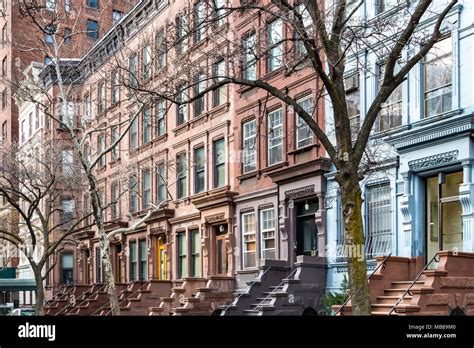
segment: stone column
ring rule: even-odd
[[[462,161],[463,171],[463,183],[459,189],[459,195],[462,208],[463,244],[463,251],[470,252],[474,252],[474,240],[473,236],[474,230],[474,186],[472,178],[472,161]]]
[[[279,231],[280,247],[280,255],[279,260],[285,260],[290,261],[289,258],[293,251],[290,239],[288,234],[289,228],[289,213],[288,201],[282,199],[279,206],[279,220],[278,218],[279,223],[278,227]]]
[[[404,193],[400,200],[400,209],[402,217],[402,234],[399,239],[403,241],[403,246],[404,254],[408,254],[399,256],[411,256],[412,236],[412,220],[413,198],[411,191],[411,176],[410,171],[402,174],[404,181]]]
[[[325,199],[324,193],[318,193],[318,209],[315,214],[315,221],[317,228],[318,257],[325,257],[326,243],[325,223],[326,223]]]

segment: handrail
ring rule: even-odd
[[[385,265],[388,259],[391,255],[391,253],[390,252],[374,270],[368,277],[367,280],[371,280],[370,279],[381,267],[385,267]],[[334,316],[336,315],[343,310],[343,309],[351,299],[352,297],[352,295],[350,295],[346,300],[338,309],[334,314]],[[343,312],[340,314],[343,315]]]
[[[82,305],[84,303],[90,300],[90,297],[88,297],[84,299],[78,304],[74,304],[72,309]],[[100,285],[102,286],[100,288],[95,291],[90,293],[90,295],[92,295],[106,288],[107,285],[105,283]],[[66,306],[55,314],[55,316],[57,316],[61,313],[68,309],[69,305],[66,305]],[[79,297],[84,296],[85,296],[90,289],[94,286],[98,284],[93,284],[90,288],[84,291]]]
[[[123,294],[125,294],[125,298],[120,301],[119,302],[119,306],[125,302],[128,302],[129,297],[133,295],[143,289],[144,286],[149,283],[148,281],[140,280],[136,280],[127,285],[124,290],[121,291],[119,296]],[[128,288],[131,284],[132,288],[135,283],[140,283],[141,285],[139,288],[129,294],[128,293]],[[94,315],[102,310],[106,307],[110,305],[110,303],[105,303],[105,304],[101,306],[101,307],[90,315]],[[111,310],[110,308],[104,315],[104,316],[108,316],[110,314]]]
[[[389,316],[394,310],[398,313],[396,309],[397,306],[402,302],[404,298],[407,294],[411,294],[410,290],[411,290],[421,276],[427,269],[431,264],[433,261],[438,262],[439,262],[439,252],[442,250],[439,250],[425,266],[421,272],[420,272],[407,289],[402,295],[391,309],[388,314]]]
[[[298,269],[299,268],[295,268],[292,272],[287,275],[277,286],[258,303],[256,307],[252,309],[253,312],[257,311],[257,307],[258,308],[262,307],[263,302],[269,298],[269,297],[275,293],[278,288],[283,285],[285,281],[283,280],[288,279],[295,274]]]
[[[242,292],[237,298],[233,298],[235,299],[221,312],[221,316],[225,316],[224,315],[226,312],[233,304],[234,303],[238,302],[238,300],[247,292]],[[260,275],[260,279],[273,267],[271,266],[270,266]],[[251,288],[254,284],[258,282],[260,280],[255,279],[255,280],[251,282],[247,289]]]

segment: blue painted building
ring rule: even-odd
[[[439,249],[457,251],[474,251],[474,65],[474,2],[460,2],[451,9],[442,25],[443,38],[435,46],[409,73],[405,80],[386,102],[373,131],[373,136],[367,151],[377,162],[362,181],[364,226],[366,238],[366,251],[369,269],[375,266],[374,257],[391,253],[398,256],[422,256],[428,262]],[[354,124],[361,122],[377,91],[383,72],[383,60],[368,49],[363,49],[347,57],[346,84],[350,115],[354,117]],[[343,250],[344,242],[340,198],[334,178],[335,172],[327,173],[327,205],[326,226],[328,245],[328,267],[327,290],[338,290],[346,270]],[[368,1],[359,9],[358,16],[393,16],[403,10],[403,6],[394,8],[384,7],[380,14],[380,2],[388,4],[389,0]],[[429,32],[437,19],[433,16],[422,20],[421,26]],[[402,61],[418,50],[416,45],[422,45],[421,41],[402,53]],[[326,105],[327,129],[331,129],[331,105]]]

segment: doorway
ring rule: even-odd
[[[154,278],[160,280],[167,280],[166,271],[167,258],[166,251],[166,236],[163,234],[155,238],[154,248],[155,252],[155,268],[154,266],[155,271]]]
[[[426,178],[426,251],[427,263],[433,258],[437,251],[442,250],[456,250],[461,251],[463,238],[462,225],[462,209],[459,197],[459,187],[463,182],[463,172],[458,172],[449,174],[441,173],[434,177]]]
[[[220,225],[215,228],[216,232],[216,237],[215,244],[216,250],[215,265],[216,275],[224,276],[227,275],[228,269],[227,250],[226,243],[227,229],[227,225]]]
[[[122,276],[121,258],[122,256],[122,244],[116,244],[114,247],[114,276],[117,281],[121,283],[123,281]]]
[[[315,214],[318,209],[318,202],[317,198],[312,200],[307,200],[297,203],[296,208],[296,256],[300,255],[317,256],[317,228],[315,220]]]

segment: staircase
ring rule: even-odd
[[[120,307],[121,315],[128,316],[145,316],[149,314],[149,308],[155,306],[161,302],[161,298],[168,296],[171,290],[172,285],[171,281],[150,280],[138,289],[122,302]]]
[[[150,306],[148,312],[148,316],[167,315],[174,315],[179,312],[179,308],[183,307],[186,303],[194,301],[194,297],[199,291],[198,289],[206,287],[206,279],[202,278],[183,278],[185,279],[172,281],[171,294],[161,298],[161,302],[156,306]]]
[[[70,305],[71,301],[77,298],[85,293],[90,287],[90,285],[75,285],[71,286],[62,286],[52,299],[48,300],[45,304],[44,308],[45,312],[45,315],[51,316],[55,315],[69,305]]]
[[[195,296],[184,298],[184,303],[182,306],[174,308],[175,315],[211,315],[220,310],[219,308],[232,302],[235,279],[234,277],[220,276],[209,276],[207,281],[205,287],[197,288],[197,292]]]
[[[430,270],[427,264],[416,276],[412,271],[420,268],[418,259],[410,258],[392,257],[387,260],[385,269],[381,267],[377,276],[370,279],[369,284],[372,302],[372,315],[396,315],[400,316],[419,315],[450,315],[454,310],[461,311],[467,315],[474,315],[474,253],[459,252],[455,255],[451,252],[441,251],[437,253],[436,262],[431,263],[437,267]],[[349,302],[339,314],[348,315],[352,314],[351,304]],[[400,279],[405,273],[405,280]],[[403,268],[409,272],[403,273]]]
[[[289,316],[316,315],[324,310],[323,300],[326,282],[326,265],[323,259],[316,257],[302,256],[298,256],[297,261],[294,265],[294,270],[290,272],[285,266],[285,261],[271,261],[270,264],[266,261],[268,268],[262,267],[259,275],[246,291],[240,294],[236,294],[236,298],[230,306],[224,307],[222,315],[232,315],[273,316],[282,315]]]

